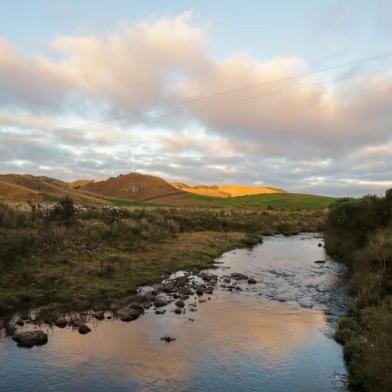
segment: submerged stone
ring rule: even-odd
[[[46,344],[48,340],[48,335],[41,330],[37,330],[35,331],[28,331],[15,334],[12,338],[17,344],[20,347],[30,348],[34,346],[38,346]]]

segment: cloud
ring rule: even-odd
[[[0,164],[8,169],[38,173],[43,170],[61,178],[72,179],[79,177],[105,177],[132,170],[139,170],[190,183],[240,183],[275,186],[297,191],[333,194],[379,192],[392,184],[391,161],[392,153],[392,69],[373,74],[357,75],[358,70],[346,70],[338,81],[319,76],[298,77],[311,70],[304,59],[297,57],[278,58],[262,61],[242,52],[226,59],[216,59],[208,50],[208,31],[197,23],[191,12],[172,18],[157,18],[123,27],[107,35],[61,35],[48,43],[45,54],[38,53],[30,58],[22,55],[7,41],[0,39]],[[235,94],[227,93],[239,89]]]

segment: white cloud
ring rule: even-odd
[[[283,58],[261,61],[242,53],[225,60],[216,60],[208,51],[208,37],[204,27],[196,25],[191,12],[173,18],[154,19],[124,27],[106,36],[90,35],[60,36],[48,44],[50,55],[37,54],[30,59],[21,55],[4,38],[0,40],[0,165],[9,169],[37,172],[43,170],[63,178],[109,176],[131,170],[141,170],[188,182],[265,184],[295,190],[330,194],[352,192],[380,191],[391,184],[392,130],[392,71],[341,80],[332,84],[313,76],[295,79],[299,75],[310,70],[303,59],[296,57]],[[160,106],[173,106],[171,110],[139,114]],[[224,93],[245,86],[258,86],[232,94]],[[193,101],[186,105],[175,105],[179,102]],[[100,121],[84,121],[83,118],[93,118]]]

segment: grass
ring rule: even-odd
[[[392,190],[388,190],[385,197],[367,196],[360,199],[343,199],[333,205],[328,216],[326,231],[326,248],[328,252],[344,260],[350,265],[352,274],[349,286],[350,291],[353,297],[353,302],[349,307],[347,314],[340,320],[339,327],[335,335],[336,340],[343,345],[344,357],[348,368],[350,385],[353,390],[375,392],[390,392],[392,384],[392,333]]]
[[[213,202],[222,205],[232,207],[240,207],[244,208],[249,207],[262,207],[278,209],[317,208],[327,208],[337,199],[330,197],[313,195],[286,193],[278,193],[274,194],[264,194],[244,196],[232,197],[228,198],[212,197],[200,195],[191,195],[187,196],[187,199]]]
[[[109,197],[102,196],[103,200],[107,201],[116,206],[120,206],[128,207],[126,206],[133,207],[155,207],[159,205],[139,200],[126,199],[122,199]]]
[[[56,303],[59,308],[78,310],[83,310],[95,305],[107,306],[110,302],[127,295],[141,285],[159,281],[162,274],[181,269],[203,268],[223,252],[229,249],[254,243],[258,236],[282,233],[287,235],[305,231],[314,231],[322,229],[325,216],[324,211],[275,211],[228,209],[180,209],[160,208],[112,210],[99,207],[87,208],[80,212],[73,211],[69,201],[60,203],[52,212],[32,211],[18,211],[0,203],[0,314],[6,315],[18,310]]]
[[[81,251],[75,248],[69,248],[64,251],[39,260],[31,260],[22,267],[8,273],[0,279],[1,305],[10,311],[17,309],[39,305],[56,304],[58,308],[64,311],[82,310],[97,306],[105,309],[118,300],[132,293],[142,285],[151,284],[160,281],[162,275],[182,269],[191,270],[204,268],[215,258],[225,251],[243,245],[246,237],[244,233],[197,232],[180,234],[175,237],[166,239],[159,242],[146,244],[137,249],[125,246],[116,247],[105,244],[89,251]]]

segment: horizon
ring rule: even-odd
[[[220,6],[218,2],[163,1],[158,4],[129,4],[124,1],[101,1],[92,9],[88,4],[75,1],[59,4],[41,0],[27,5],[20,1],[0,5],[0,21],[3,27],[0,36],[0,173],[42,175],[69,182],[81,179],[103,179],[130,172],[154,175],[169,181],[198,185],[240,185],[279,188],[290,192],[336,196],[382,195],[392,184],[392,28],[388,19],[392,12],[392,3],[384,1],[364,1],[359,5],[351,1],[307,2],[244,2],[240,5],[231,0]]]

